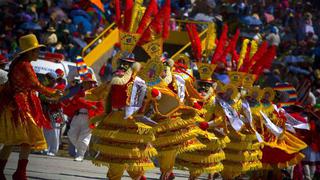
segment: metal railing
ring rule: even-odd
[[[189,42],[173,55],[172,54],[171,59],[174,59],[177,55],[181,54],[184,50],[191,46],[191,42]],[[199,35],[200,39],[205,33],[206,35],[206,33],[208,29],[207,28],[203,30]]]
[[[112,29],[116,28],[116,24],[114,23],[108,26],[108,27],[85,47],[83,48],[81,53],[82,57],[84,57],[88,54],[89,54],[91,50],[95,48],[109,33]],[[207,30],[208,24],[209,24],[208,22],[204,22],[188,20],[184,20],[174,19],[176,20],[171,20],[171,23],[175,23],[176,24],[175,26],[176,28],[171,31],[185,31],[186,28],[186,24],[193,23],[193,24],[197,24],[199,29],[202,31],[199,35],[202,36]],[[187,48],[191,45],[190,41],[189,43],[185,45],[182,49],[177,52],[174,56],[177,55]]]
[[[85,47],[83,48],[81,54],[83,58],[85,56],[94,48],[108,35],[111,30],[115,28],[115,23],[113,23],[109,25],[108,28],[107,28],[93,40]]]

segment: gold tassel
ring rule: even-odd
[[[109,139],[121,142],[130,142],[143,143],[143,142],[147,143],[155,140],[155,136],[152,134],[144,135],[140,135],[136,133],[130,133],[117,130],[112,130],[98,129],[94,129],[92,133],[93,135],[94,136],[103,140],[104,139]]]
[[[93,144],[92,147],[93,150],[98,151],[103,154],[108,156],[109,157],[116,157],[114,158],[120,157],[124,157],[129,159],[132,158],[140,158],[155,157],[157,154],[157,152],[155,148],[151,147],[149,147],[143,150],[141,150],[138,148],[133,148],[129,149],[113,146],[104,145],[100,144]]]
[[[214,153],[209,155],[205,155],[201,154],[201,150],[198,151],[193,153],[184,153],[177,156],[177,159],[182,159],[182,160],[190,162],[191,164],[194,163],[201,163],[205,164],[212,163],[217,163],[225,159],[226,157],[224,152],[222,151]]]

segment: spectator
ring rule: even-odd
[[[270,45],[278,46],[280,45],[280,41],[279,30],[277,27],[273,26],[270,33],[266,38],[266,39]]]
[[[6,83],[8,79],[8,72],[4,70],[5,67],[8,62],[8,61],[4,56],[0,54],[0,85]]]
[[[55,156],[57,153],[59,149],[60,141],[60,127],[61,125],[64,121],[64,116],[62,112],[62,108],[59,102],[51,100],[50,98],[47,98],[43,96],[41,96],[43,111],[49,121],[50,119],[51,127],[49,128],[44,128],[44,134],[48,145],[48,149],[45,151],[46,155],[51,156]],[[46,79],[45,84],[48,87],[62,91],[65,89],[62,89],[58,88],[56,83],[57,75],[54,73],[47,73],[45,79]]]
[[[92,78],[87,77],[82,84],[82,90],[77,93],[72,99],[70,103],[70,104],[75,111],[70,125],[70,129],[68,133],[68,136],[72,144],[75,146],[76,150],[76,156],[74,160],[79,162],[83,161],[84,157],[90,141],[91,137],[91,130],[89,126],[89,119],[90,111],[94,111],[98,109],[97,104],[97,102],[91,102],[84,100],[85,92],[93,87],[92,85],[96,83],[96,82],[91,79]]]

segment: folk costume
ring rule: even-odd
[[[219,84],[218,89],[218,97],[216,98],[215,119],[215,124],[223,124],[226,132],[231,141],[224,150],[226,157],[225,161],[223,161],[224,168],[222,175],[224,178],[231,179],[247,172],[259,169],[263,166],[260,161],[262,154],[260,149],[262,146],[261,138],[259,141],[259,136],[253,128],[250,121],[249,122],[245,114],[248,110],[240,97],[239,88],[246,85],[247,81],[247,77],[245,73],[243,73],[247,67],[243,66],[247,62],[255,61],[254,57],[256,56],[257,48],[256,42],[252,40],[249,50],[248,49],[249,40],[244,40],[240,54],[236,52],[235,48],[240,32],[238,29],[236,33],[229,41],[228,46],[223,50],[226,42],[228,41],[227,33],[229,28],[225,25],[224,27],[216,49],[213,55],[212,62],[217,64],[221,63],[228,67],[227,69],[232,69],[228,73],[229,75],[230,83],[226,85]],[[252,84],[255,81],[251,81]]]
[[[172,171],[175,163],[176,156],[181,153],[189,151],[193,151],[200,148],[206,147],[195,138],[201,130],[195,126],[196,119],[199,119],[198,110],[194,108],[185,105],[185,99],[189,99],[189,102],[194,102],[190,99],[197,98],[191,93],[187,93],[188,89],[185,85],[184,79],[178,75],[173,74],[173,61],[165,59],[162,63],[159,56],[154,56],[150,53],[148,54],[153,58],[148,61],[148,67],[152,66],[142,71],[141,75],[144,75],[144,79],[147,79],[146,75],[150,75],[155,70],[151,67],[157,67],[165,66],[159,70],[162,75],[156,78],[153,83],[149,83],[149,87],[150,93],[145,104],[146,113],[145,116],[151,119],[155,122],[152,126],[156,137],[155,141],[152,143],[158,152],[158,161],[160,165],[161,175],[160,179],[171,179],[175,177]],[[157,44],[157,39],[152,42]]]
[[[156,138],[155,142],[153,144],[156,148],[158,152],[158,160],[160,165],[160,169],[162,173],[161,179],[169,179],[173,177],[172,171],[175,164],[176,156],[181,153],[193,151],[206,147],[201,143],[196,138],[199,134],[200,129],[195,125],[195,118],[197,115],[197,110],[191,107],[183,105],[180,100],[175,93],[170,90],[165,83],[161,83],[153,87],[154,94],[161,94],[161,98],[159,100],[155,98],[150,103],[154,108],[154,112],[151,116],[152,119],[158,123],[154,127]]]
[[[11,146],[17,145],[21,146],[21,153],[24,153],[23,158],[19,160],[17,172],[13,175],[13,179],[26,179],[26,168],[28,161],[28,156],[30,147],[37,150],[43,150],[47,147],[42,130],[42,127],[50,127],[50,121],[47,120],[43,113],[40,101],[37,95],[37,92],[51,97],[56,95],[57,91],[53,89],[44,87],[38,80],[36,75],[31,65],[30,61],[36,60],[38,53],[38,48],[43,47],[44,46],[39,44],[35,35],[29,34],[20,38],[19,41],[21,51],[18,58],[15,59],[10,66],[8,78],[8,82],[0,86],[0,143],[5,145],[1,151],[0,162],[0,179],[5,179],[3,172],[8,156],[9,157],[11,150]],[[31,57],[35,59],[27,59]]]
[[[228,137],[219,134],[219,136],[215,136],[215,133],[213,129],[207,131],[208,123],[204,120],[211,120],[209,119],[197,118],[201,121],[198,122],[199,127],[203,130],[197,138],[199,141],[205,145],[205,148],[201,149],[191,152],[186,152],[178,155],[176,161],[178,166],[186,167],[189,171],[190,175],[189,179],[195,179],[199,177],[202,173],[214,174],[223,171],[223,164],[220,162],[225,159],[225,155],[222,149],[224,148],[229,141]],[[208,57],[202,57],[202,49],[199,36],[196,30],[196,26],[188,23],[187,27],[190,40],[191,38],[192,48],[194,53],[194,57],[200,59],[196,59],[199,75],[200,73],[200,78],[199,82],[206,83],[212,85],[211,75],[214,71],[215,65],[208,63],[201,59],[205,59]],[[204,95],[195,102],[193,107],[199,109],[203,109],[203,116],[207,117],[212,107],[214,99],[213,88],[208,88],[211,90],[210,92],[206,91],[205,92],[201,91],[201,93],[209,93]],[[185,79],[189,84],[193,84],[193,77],[188,73],[188,69],[182,67],[181,61],[186,62],[187,68],[189,63],[188,57],[184,55],[180,55],[176,58],[176,62],[178,62],[176,69],[177,74]],[[200,94],[200,91],[193,94]],[[207,104],[211,103],[211,105]]]
[[[286,130],[286,124],[285,126],[286,118],[283,112],[275,105],[271,103],[274,98],[274,91],[270,88],[265,88],[263,91],[262,101],[261,99],[263,117],[267,123],[265,123],[265,129],[263,133],[263,137],[265,142],[264,148],[262,149],[263,153],[262,161],[264,168],[270,169],[275,168],[286,168],[292,165],[299,163],[305,156],[299,152],[307,147],[305,143],[292,134]]]
[[[144,100],[148,92],[147,85],[144,79],[138,76],[140,68],[134,58],[129,57],[128,54],[132,54],[133,50],[137,46],[152,50],[159,50],[159,45],[154,48],[153,44],[149,44],[154,27],[156,23],[164,24],[163,14],[170,16],[170,4],[166,4],[158,13],[156,1],[152,0],[143,14],[142,1],[135,1],[134,5],[130,3],[126,3],[124,18],[120,17],[120,2],[116,0],[116,22],[120,30],[120,45],[121,51],[113,58],[113,66],[118,65],[110,84],[105,84],[93,90],[88,97],[90,99],[105,99],[105,114],[92,119],[92,122],[98,122],[97,126],[93,131],[93,140],[91,145],[91,149],[98,152],[97,156],[93,159],[93,163],[98,166],[103,165],[109,166],[107,177],[112,180],[117,180],[121,178],[126,169],[132,179],[137,179],[144,178],[144,172],[155,167],[150,158],[156,156],[158,151],[151,145],[155,138],[152,127],[140,121],[137,115],[144,113],[143,106]],[[149,75],[156,75],[153,70]],[[158,29],[161,33],[163,29]],[[144,70],[149,69],[145,67]]]

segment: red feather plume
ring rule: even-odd
[[[122,29],[121,14],[120,0],[115,0],[115,12],[116,16],[115,17],[115,21],[117,25],[119,28],[120,29]]]
[[[143,33],[138,44],[141,45],[150,40],[152,32],[153,33],[160,35],[164,30],[165,29],[164,24],[165,20],[164,19],[167,15],[164,14],[169,14],[169,18],[170,16],[170,7],[168,7],[170,4],[170,0],[167,0],[165,4],[158,13],[152,21],[147,28]],[[166,35],[168,35],[168,33],[169,32],[164,32],[167,33]],[[166,29],[166,31],[170,31],[167,29]],[[171,21],[167,22],[170,23],[170,22]],[[168,23],[167,25],[169,25]]]
[[[201,41],[199,35],[197,31],[197,28],[195,24],[187,24],[187,26],[186,26],[190,41],[191,41],[191,45],[193,52],[193,54],[195,58],[197,61],[201,61],[202,53]]]
[[[146,29],[148,24],[151,19],[151,17],[157,14],[158,12],[158,8],[156,0],[151,0],[141,20],[139,24],[139,26],[136,32],[140,34]]]
[[[231,63],[232,67],[231,68],[235,70],[237,69],[237,66],[238,62],[237,62],[239,58],[239,55],[237,51],[235,49],[232,54],[232,59]]]
[[[229,43],[228,47],[226,49],[221,56],[220,60],[219,58],[218,60],[224,62],[222,63],[226,64],[226,58],[229,53],[233,53],[236,48],[236,46],[240,33],[240,29],[237,29],[237,30],[233,37]]]
[[[253,69],[253,73],[259,76],[263,71],[265,69],[269,69],[271,66],[274,59],[276,55],[276,46],[271,46],[266,52],[260,60],[254,65],[252,69]]]
[[[257,61],[262,58],[262,56],[266,53],[268,46],[267,42],[265,40],[260,46],[257,51],[250,60],[249,62],[244,65],[244,69],[242,70],[245,72],[249,72]]]
[[[126,6],[125,5],[124,20],[124,28],[123,26],[124,31],[128,32],[130,28],[131,24],[132,13],[133,9],[133,0],[126,0],[125,4]]]
[[[170,0],[166,0],[164,7],[163,18],[163,28],[162,37],[163,39],[167,39],[169,35],[170,29],[170,19],[171,9],[171,5]]]
[[[225,44],[228,38],[227,39],[228,27],[226,23],[223,27],[223,28],[220,39],[219,40],[218,44],[212,58],[211,63],[213,64],[217,62],[219,59],[220,61],[221,56],[222,56]]]

